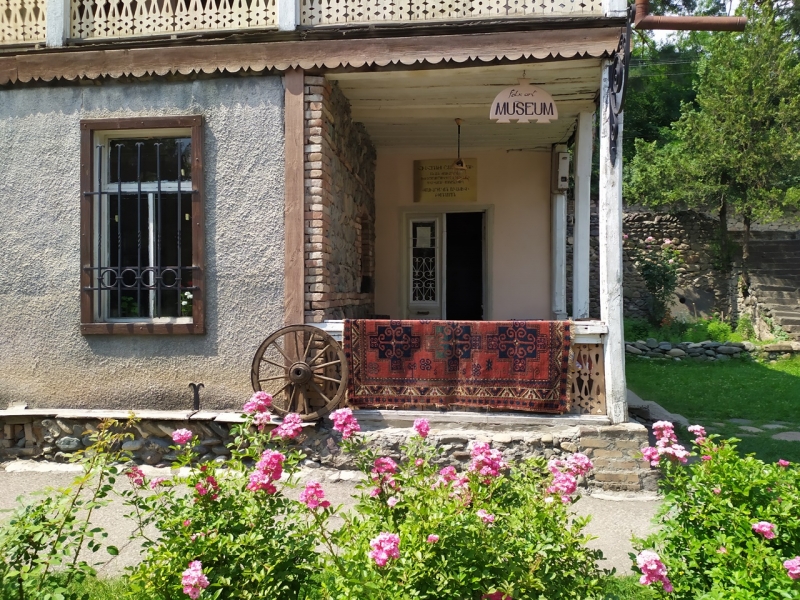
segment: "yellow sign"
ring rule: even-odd
[[[464,166],[456,166],[456,159],[436,159],[432,160],[414,160],[414,202],[421,203],[464,203],[477,202],[477,159],[460,159]]]

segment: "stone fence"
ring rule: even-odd
[[[705,341],[698,343],[689,342],[671,343],[650,338],[643,341],[625,342],[626,352],[631,355],[655,359],[672,359],[676,360],[691,359],[698,361],[719,362],[729,361],[733,358],[738,359],[758,358],[764,360],[776,360],[780,358],[788,358],[794,353],[800,353],[800,342],[779,342],[759,346],[749,342],[725,342]]]

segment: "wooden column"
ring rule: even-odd
[[[615,163],[611,162],[609,141],[610,137],[610,105],[608,100],[609,84],[609,62],[604,60],[602,67],[600,139],[599,222],[600,294],[601,317],[607,326],[608,332],[604,339],[604,355],[607,413],[613,423],[624,422],[627,418],[622,291],[623,280],[622,225],[622,114],[618,115],[619,133],[617,140],[617,155]]]
[[[285,99],[284,111],[285,125],[285,173],[284,177],[285,193],[284,218],[285,253],[284,270],[284,319],[286,324],[302,324],[304,320],[304,73],[302,69],[293,68],[286,71],[284,75]]]
[[[276,0],[277,23],[279,31],[293,31],[300,25],[300,11],[299,0]]]
[[[566,244],[567,210],[566,192],[557,188],[558,153],[567,151],[567,146],[553,145],[551,167],[553,172],[551,179],[551,250],[552,272],[551,276],[552,296],[552,312],[556,320],[566,320],[567,316],[566,305]]]
[[[575,202],[573,236],[572,307],[572,316],[576,319],[589,318],[590,304],[590,195],[592,160],[592,128],[593,114],[584,112],[579,114],[575,150],[574,178],[575,182]]]

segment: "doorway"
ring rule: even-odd
[[[409,266],[409,289],[407,318],[416,319],[479,320],[484,319],[486,246],[485,211],[432,213],[408,217],[407,226],[408,235],[407,258]]]
[[[482,320],[484,312],[483,302],[484,224],[484,212],[461,212],[459,213],[446,213],[445,309],[446,318],[453,320]]]

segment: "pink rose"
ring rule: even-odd
[[[708,455],[704,455],[700,458],[704,461],[708,461],[712,460],[712,456]]]
[[[400,557],[399,552],[400,537],[396,534],[383,532],[369,542],[372,549],[367,556],[376,562],[377,567],[384,567],[391,558],[397,559]]]
[[[481,600],[513,600],[511,596],[505,594],[501,591],[494,591],[496,592],[484,594],[481,598]]]
[[[209,581],[202,571],[202,563],[199,561],[193,561],[189,563],[189,568],[183,571],[181,583],[183,587],[183,593],[189,596],[192,600],[196,600],[200,595],[203,590],[209,586]]]
[[[417,434],[422,438],[427,438],[429,434],[430,429],[429,420],[422,418],[414,421],[413,427]]]
[[[787,570],[787,574],[791,579],[796,580],[800,579],[800,556],[796,556],[796,557],[790,560],[786,560],[783,565]]]
[[[495,519],[495,516],[483,509],[481,509],[476,512],[476,514],[484,523],[489,524],[494,523]]]
[[[645,550],[640,553],[637,557],[637,564],[642,573],[640,580],[640,585],[649,585],[655,582],[660,582],[664,591],[670,594],[673,590],[673,586],[667,576],[667,569],[656,553],[651,551]]]
[[[166,479],[162,477],[157,477],[153,479],[152,479],[149,485],[151,489],[154,489],[161,485]]]
[[[790,464],[790,462],[784,459],[780,459],[777,464],[781,467],[788,467]]]
[[[760,521],[752,525],[752,530],[757,533],[761,535],[766,539],[772,539],[776,537],[774,531],[775,525],[769,522],[764,521]]]
[[[719,495],[721,493],[721,489],[717,487],[718,488],[714,488],[712,491],[715,495]]]
[[[354,434],[360,431],[360,426],[353,414],[352,410],[348,408],[342,408],[331,413],[330,417],[333,422],[333,429],[342,433],[342,439],[348,439]]]
[[[398,498],[393,496],[394,497],[390,497],[387,501],[387,505],[391,508],[394,508],[399,501]]]
[[[271,407],[272,397],[270,394],[262,391],[258,391],[253,394],[249,401],[244,404],[243,408],[243,412],[249,414],[266,412]]]
[[[430,534],[427,538],[427,543],[432,544],[438,542],[440,538],[438,535],[434,534]]]
[[[327,508],[330,506],[330,502],[325,499],[324,492],[320,483],[318,482],[308,482],[304,490],[300,493],[299,500],[308,506],[309,509],[314,510],[319,507],[323,508]]]
[[[178,429],[173,432],[171,437],[172,437],[173,442],[179,445],[183,445],[189,442],[192,438],[193,434],[190,430],[186,429]]]
[[[283,419],[282,423],[271,432],[273,436],[284,439],[293,439],[302,431],[303,423],[301,416],[296,413],[288,413]]]
[[[138,466],[134,466],[129,469],[126,474],[130,481],[133,486],[137,487],[142,487],[145,482],[145,476],[142,470]]]
[[[468,470],[476,473],[484,478],[484,483],[488,483],[491,478],[499,476],[502,469],[506,468],[507,464],[504,462],[502,452],[490,448],[489,444],[484,442],[476,442],[471,452],[472,460],[469,466]]]

